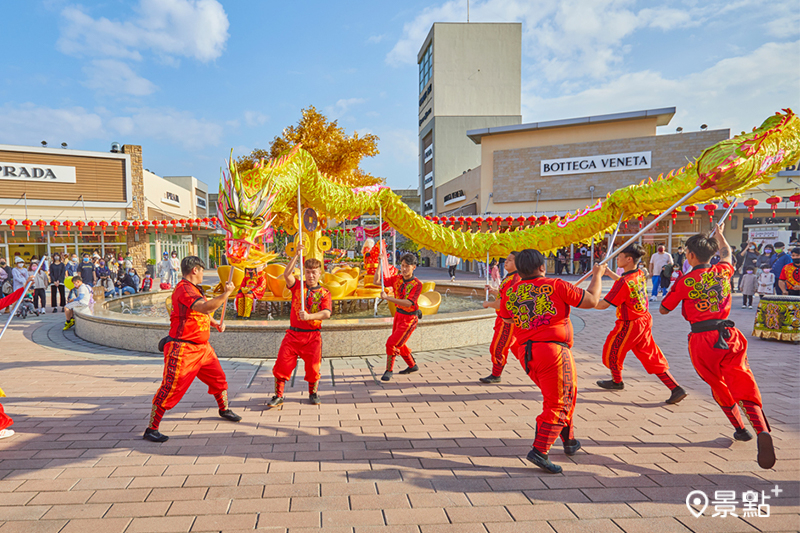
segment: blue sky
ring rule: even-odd
[[[143,145],[144,166],[159,175],[193,175],[216,187],[219,169],[231,149],[238,155],[268,144],[285,127],[298,121],[301,108],[313,104],[348,130],[378,134],[380,154],[363,165],[396,188],[417,187],[417,52],[433,21],[466,21],[466,0],[443,2],[405,0],[401,2],[349,1],[109,0],[103,1],[33,0],[3,4],[4,44],[0,90],[0,144],[37,145],[44,139],[53,147],[67,141],[69,148],[106,151],[112,141]],[[757,125],[770,114],[788,105],[800,113],[800,12],[795,2],[750,0],[651,2],[600,0],[473,0],[470,4],[470,21],[519,21],[523,23],[523,122],[672,106],[679,108],[671,124],[660,129],[667,134],[679,126],[690,132],[704,123],[713,128],[730,128],[734,134]]]

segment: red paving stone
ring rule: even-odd
[[[254,377],[259,361],[224,360],[233,409],[245,418],[235,425],[218,418],[213,401],[198,382],[166,417],[161,430],[173,438],[161,446],[140,439],[162,371],[160,358],[101,348],[61,332],[53,317],[13,324],[3,340],[0,382],[9,397],[2,400],[19,435],[0,442],[0,533],[101,531],[105,533],[243,531],[353,533],[497,533],[575,532],[796,531],[800,528],[800,434],[796,408],[799,396],[797,346],[750,339],[749,361],[758,380],[777,448],[778,464],[767,472],[756,467],[754,443],[733,442],[727,422],[688,361],[685,325],[678,315],[656,316],[654,335],[670,361],[672,373],[690,394],[679,406],[665,406],[666,389],[629,354],[623,392],[608,392],[595,387],[594,380],[608,378],[598,354],[614,317],[609,313],[578,311],[574,315],[586,324],[574,341],[580,389],[574,424],[584,449],[570,459],[556,444],[551,457],[565,468],[562,475],[547,475],[525,462],[542,396],[513,360],[507,365],[502,385],[484,386],[476,381],[490,369],[485,345],[419,355],[422,372],[383,384],[375,384],[362,359],[336,361],[336,387],[331,386],[329,366],[323,365],[322,406],[304,404],[303,381],[289,388],[284,409],[270,412],[263,406],[273,390],[269,360]],[[768,491],[777,485],[785,492],[771,499],[770,518],[712,518],[713,504],[699,520],[691,516],[683,501],[690,490],[701,489],[713,500],[715,491]],[[753,313],[735,310],[732,317],[747,334]]]

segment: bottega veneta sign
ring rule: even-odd
[[[46,165],[11,162],[4,162],[0,161],[0,180],[33,181],[49,183],[76,183],[76,171],[75,167],[68,166]]]
[[[651,168],[651,151],[641,152],[590,156],[545,160],[541,160],[540,176],[552,176],[574,174],[632,170],[645,169]]]

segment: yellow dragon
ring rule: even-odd
[[[227,251],[234,261],[242,256],[242,249],[251,250],[250,261],[267,258],[257,240],[271,223],[290,228],[296,227],[298,185],[304,208],[312,207],[319,213],[336,220],[355,218],[366,213],[377,214],[380,208],[385,221],[398,231],[425,248],[467,259],[503,256],[514,250],[533,248],[546,252],[577,242],[584,242],[614,230],[623,212],[626,219],[663,212],[696,187],[700,188],[685,204],[707,202],[736,195],[770,180],[776,172],[800,160],[800,120],[789,108],[766,119],[761,126],[706,149],[695,161],[656,179],[619,189],[590,206],[553,223],[506,233],[471,233],[434,224],[413,211],[386,185],[352,188],[334,183],[319,172],[313,158],[298,145],[282,157],[260,162],[252,169],[239,173],[232,157],[220,186],[219,211],[223,227],[227,233]]]

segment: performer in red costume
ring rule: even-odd
[[[319,405],[321,401],[318,394],[320,375],[322,340],[320,331],[322,321],[330,318],[332,313],[332,301],[330,291],[318,285],[322,270],[322,264],[318,259],[312,258],[304,260],[304,284],[297,283],[293,271],[304,245],[300,241],[296,253],[284,271],[286,286],[292,293],[290,317],[290,327],[287,331],[281,344],[273,370],[275,381],[275,394],[267,404],[271,408],[283,405],[285,382],[290,378],[300,358],[305,362],[305,380],[308,384],[309,402],[314,405]],[[301,299],[305,299],[305,312],[301,308]]]
[[[795,247],[791,252],[792,262],[784,266],[780,272],[778,284],[783,294],[793,296],[800,296],[800,247]]]
[[[422,283],[413,275],[418,262],[415,255],[408,253],[400,258],[400,274],[385,278],[384,283],[386,288],[391,288],[393,296],[389,297],[385,289],[381,294],[381,298],[396,305],[396,312],[393,318],[393,325],[392,332],[386,342],[387,363],[386,370],[381,379],[385,381],[391,381],[396,356],[400,354],[408,366],[399,374],[410,374],[419,370],[411,351],[407,345],[407,341],[416,328],[420,316],[418,302],[422,289]],[[383,262],[380,262],[380,268],[372,280],[375,285],[380,285]]]
[[[215,310],[226,303],[230,294],[236,289],[232,282],[225,283],[224,293],[210,300],[206,299],[199,285],[203,279],[204,264],[198,256],[188,256],[181,261],[182,280],[176,285],[171,297],[172,301],[171,324],[169,336],[161,340],[160,347],[164,353],[165,362],[162,383],[154,398],[149,425],[142,438],[155,442],[166,442],[169,438],[158,431],[161,420],[166,411],[177,405],[196,377],[208,386],[208,392],[216,398],[221,418],[238,423],[242,418],[229,409],[226,376],[209,341],[211,325],[221,332],[225,329],[211,316]]]
[[[511,252],[505,260],[504,267],[507,272],[496,291],[487,285],[486,289],[493,295],[497,297],[494,301],[484,302],[483,307],[497,309],[497,316],[495,321],[493,338],[490,347],[490,352],[492,364],[492,373],[486,377],[478,378],[481,383],[500,383],[502,372],[507,361],[507,357],[510,349],[515,340],[513,323],[506,323],[500,316],[499,311],[502,295],[519,280],[514,261],[518,252]]]
[[[266,276],[261,272],[254,268],[247,268],[241,285],[235,299],[235,304],[238,316],[245,319],[249,319],[256,302],[263,296],[267,286]]]
[[[617,308],[617,320],[614,328],[608,336],[605,342],[602,355],[604,365],[611,370],[612,380],[597,380],[597,385],[605,389],[620,390],[624,388],[622,377],[623,363],[628,351],[632,351],[649,374],[655,374],[671,391],[671,396],[666,400],[666,404],[676,404],[687,396],[685,390],[678,385],[669,371],[669,364],[661,350],[654,341],[652,334],[652,318],[648,307],[646,274],[636,267],[640,259],[646,252],[640,244],[636,243],[629,246],[618,255],[618,265],[625,272],[620,276],[610,270],[606,270],[606,274],[616,282],[604,299],[600,300],[596,307],[603,310],[613,306]]]
[[[16,433],[12,430],[7,428],[13,424],[13,419],[4,413],[2,404],[0,404],[0,439],[7,438],[12,436]],[[5,394],[1,388],[0,391],[0,397],[5,397]]]
[[[765,469],[772,468],[775,462],[775,454],[769,425],[763,413],[760,391],[747,361],[747,339],[729,318],[732,301],[731,279],[735,272],[731,259],[731,249],[723,235],[723,224],[719,224],[713,237],[703,234],[694,235],[686,241],[687,260],[693,269],[677,280],[668,294],[661,302],[660,314],[668,314],[682,302],[682,315],[691,325],[688,345],[691,361],[701,378],[711,387],[714,398],[735,428],[734,439],[741,441],[751,440],[753,435],[744,427],[739,406],[744,409],[757,436],[757,459],[759,466]],[[721,261],[715,265],[708,264],[717,251]]]
[[[599,300],[605,265],[596,264],[593,269],[593,277],[586,291],[560,279],[546,278],[546,259],[538,250],[527,249],[518,253],[514,262],[521,280],[503,294],[499,313],[503,319],[514,323],[517,342],[512,349],[525,371],[543,393],[543,410],[536,420],[536,437],[527,459],[547,472],[560,474],[562,467],[551,462],[547,453],[560,435],[567,455],[574,455],[582,446],[574,437],[573,418],[577,395],[577,380],[575,364],[570,349],[573,343],[573,328],[569,317],[571,307],[594,308]]]

